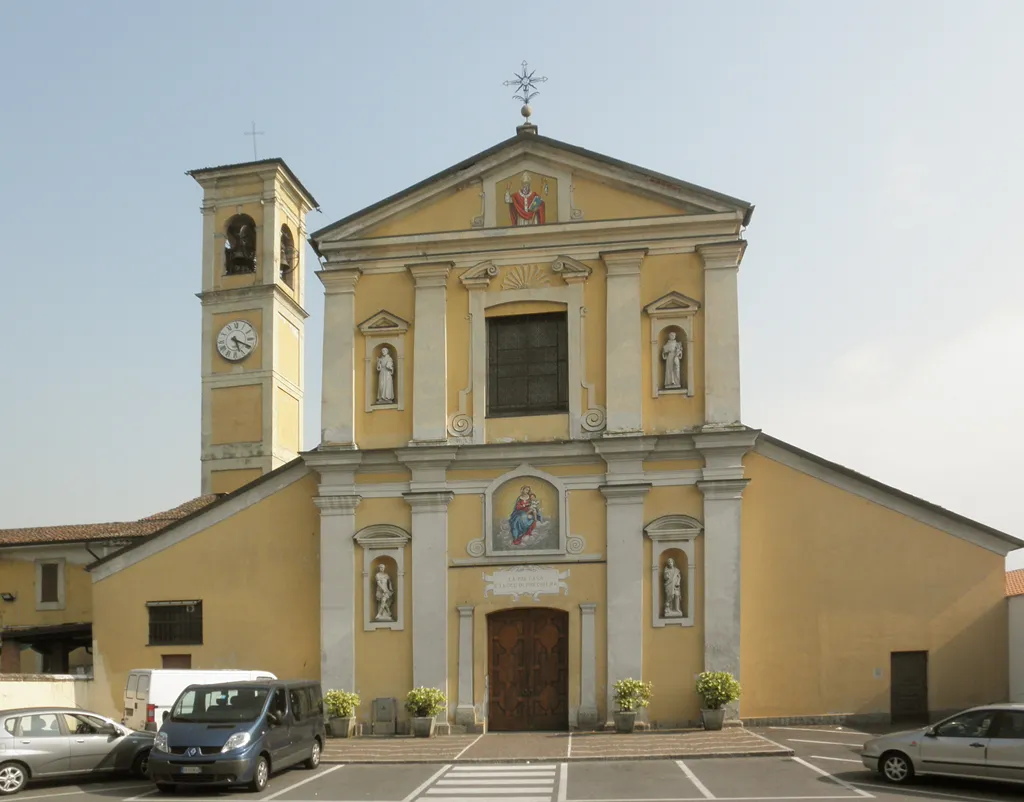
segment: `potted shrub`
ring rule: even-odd
[[[696,686],[696,690],[702,701],[701,713],[703,725],[706,730],[719,730],[723,727],[726,705],[738,699],[741,692],[740,686],[736,679],[728,672],[704,672],[698,675]]]
[[[435,724],[435,717],[441,712],[447,709],[447,700],[445,694],[439,688],[419,687],[413,689],[408,693],[405,704],[405,708],[412,718],[412,729],[414,737],[430,737],[434,734]]]
[[[649,705],[652,692],[652,683],[628,678],[615,682],[613,686],[614,699],[619,709],[613,713],[616,731],[620,733],[630,733],[634,731],[637,713],[638,709]]]
[[[325,695],[324,700],[327,716],[327,723],[330,734],[335,737],[351,737],[355,730],[355,711],[360,702],[360,697],[356,693],[339,690],[329,690]]]

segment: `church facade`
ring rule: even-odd
[[[748,721],[925,715],[1006,697],[1008,692],[1004,557],[1019,541],[746,427],[740,413],[738,282],[753,207],[746,202],[542,136],[527,122],[514,137],[309,236],[305,217],[318,203],[281,159],[192,171],[203,190],[202,280],[203,334],[202,487],[219,500],[93,565],[93,670],[115,713],[130,669],[166,665],[260,668],[360,693],[359,719],[368,723],[374,698],[402,699],[413,686],[440,687],[450,701],[442,722],[468,731],[596,728],[611,720],[613,682],[628,677],[652,681],[651,727],[681,726],[700,719],[694,677],[703,670],[730,671],[744,688],[732,714]],[[320,445],[301,452],[306,282],[313,278],[302,244],[309,238],[325,293]]]

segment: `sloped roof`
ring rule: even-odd
[[[1010,597],[1015,596],[1024,595],[1024,569],[1019,569],[1006,572],[1006,596]]]
[[[208,506],[220,497],[216,493],[197,497],[177,506],[134,521],[49,526],[0,530],[0,547],[126,539],[136,538],[151,534]]]
[[[273,165],[280,167],[290,179],[307,198],[314,209],[319,209],[319,205],[311,193],[302,183],[283,159],[278,157],[251,161],[213,166],[186,171],[186,175],[194,178],[212,173],[228,170],[236,170],[251,167],[256,168]]]

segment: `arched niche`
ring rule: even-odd
[[[365,412],[371,412],[390,409],[405,410],[405,342],[410,323],[383,309],[358,325],[364,340],[364,349]],[[386,400],[380,395],[382,372],[390,375],[392,395],[391,400]],[[385,360],[384,348],[388,351]]]
[[[678,292],[672,292],[643,307],[650,321],[650,330],[652,397],[656,398],[660,395],[679,395],[692,396],[694,392],[694,344],[693,321],[700,307],[699,302]],[[682,349],[679,361],[679,383],[671,382],[672,386],[666,385],[666,346],[670,340],[670,334],[674,334]]]
[[[404,630],[405,550],[411,536],[402,528],[388,524],[376,524],[362,529],[353,536],[355,540],[363,549],[363,605],[364,631],[370,631],[379,629]],[[381,590],[385,592],[388,588],[392,592],[390,618],[377,617],[381,607],[378,600],[378,574],[382,565],[389,583],[381,583]]]
[[[652,627],[663,627],[672,625],[692,626],[694,622],[696,560],[695,540],[703,530],[702,524],[694,518],[684,515],[668,515],[657,519],[646,526],[644,531],[652,544],[651,571],[652,615]],[[681,595],[679,606],[681,615],[675,615],[671,609],[666,613],[666,579],[672,579],[666,572],[672,568],[679,572],[676,577]],[[667,562],[671,559],[675,564],[671,568]]]
[[[296,289],[296,278],[299,262],[299,251],[295,244],[295,240],[290,227],[286,224],[282,224],[280,231],[280,249],[279,270],[281,280],[292,290]]]
[[[257,228],[254,219],[246,214],[236,214],[227,221],[225,228],[224,269],[226,275],[236,275],[256,272],[257,258]]]

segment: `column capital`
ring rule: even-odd
[[[641,264],[648,252],[647,248],[606,252],[599,254],[606,267],[609,276],[626,276],[639,274]]]
[[[467,618],[472,616],[474,611],[475,607],[474,605],[460,605],[456,607],[459,613],[461,618]]]
[[[408,265],[407,266],[414,279],[416,288],[445,287],[448,276],[454,264],[449,261]]]
[[[638,484],[604,485],[600,486],[599,490],[606,499],[607,505],[634,504],[642,504],[647,493],[653,486],[649,483]]]
[[[733,479],[729,480],[697,481],[697,487],[704,495],[705,500],[715,501],[720,500],[738,500],[742,498],[743,491],[749,483],[750,479]]]
[[[320,510],[322,516],[327,515],[353,515],[361,500],[361,496],[355,495],[345,495],[343,496],[322,496],[314,497],[313,501]]]
[[[694,435],[694,443],[704,458],[705,464],[702,470],[702,479],[706,481],[721,480],[742,480],[744,472],[743,458],[753,447],[760,432],[756,430],[744,428],[734,428],[715,431],[707,431]]]
[[[741,261],[747,245],[746,240],[735,240],[730,242],[712,243],[697,246],[696,250],[702,257],[705,269],[717,269],[738,268]]]
[[[315,272],[324,286],[326,295],[345,294],[353,294],[357,283],[361,275],[361,271],[357,268],[329,268]]]
[[[582,615],[593,615],[597,609],[598,603],[580,603],[579,605]]]
[[[442,512],[446,511],[449,504],[454,497],[454,493],[450,491],[442,492],[416,492],[404,493],[403,497],[413,510],[415,512],[423,511],[426,512]]]

